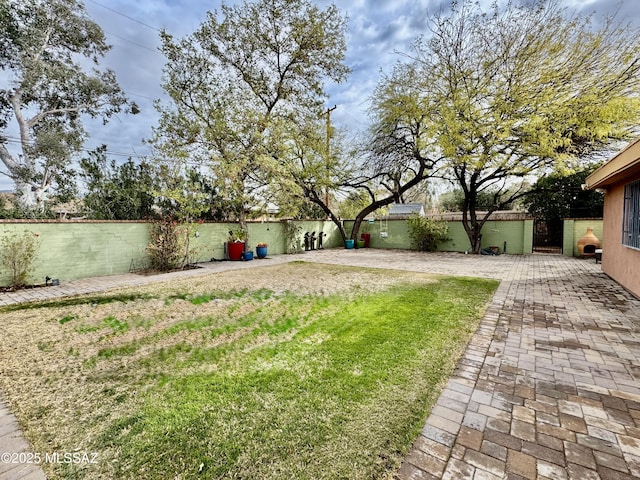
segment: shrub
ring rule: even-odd
[[[300,237],[302,230],[301,226],[286,220],[282,222],[283,234],[285,239],[286,247],[286,253],[299,253],[302,249],[302,243]]]
[[[409,236],[414,247],[421,251],[435,251],[439,243],[447,240],[448,226],[447,221],[439,221],[415,215],[408,219]]]
[[[150,227],[150,236],[151,240],[147,246],[146,250],[149,257],[150,265],[151,269],[164,272],[182,268],[188,260],[187,248],[188,234],[188,228],[179,225],[176,221],[169,219],[163,219],[152,223]]]
[[[34,261],[37,255],[38,246],[38,235],[28,231],[20,233],[4,234],[0,243],[2,248],[0,254],[0,261],[5,270],[9,273],[10,279],[10,286],[16,288],[24,287],[27,283],[28,276],[33,270]]]

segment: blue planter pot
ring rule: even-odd
[[[242,256],[245,261],[253,260],[253,251],[246,251],[248,252],[244,252]]]
[[[256,249],[256,253],[258,258],[265,258],[267,255],[267,247],[265,246],[257,246]]]

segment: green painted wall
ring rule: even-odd
[[[70,222],[60,223],[6,223],[2,225],[2,235],[27,231],[37,234],[39,246],[31,283],[43,283],[45,276],[63,279],[80,278],[126,272],[129,270],[132,261],[141,261],[144,257],[144,248],[148,240],[148,225],[142,222],[110,223],[74,223]],[[0,283],[6,284],[7,274],[2,266]]]
[[[507,243],[507,253],[514,254],[528,254],[532,253],[533,229],[533,220],[498,220],[496,221],[488,221],[483,228],[482,247],[497,246],[502,254],[505,241]],[[371,248],[377,248],[406,249],[411,248],[409,239],[407,222],[403,220],[377,220],[372,224],[362,224],[360,233],[367,232],[371,234]],[[449,240],[439,245],[438,251],[464,252],[470,250],[470,244],[462,223],[451,221],[447,223],[449,228],[448,234]],[[354,222],[344,222],[347,232],[351,231]]]
[[[602,241],[603,237],[603,219],[564,219],[563,236],[563,255],[568,256],[579,256],[579,253],[577,249],[577,241],[587,232],[587,228],[592,227],[595,235],[601,242],[601,246],[603,247]]]
[[[141,268],[146,262],[145,248],[149,241],[149,225],[143,222],[99,222],[83,221],[45,222],[7,221],[0,226],[2,235],[27,231],[38,235],[39,249],[30,283],[43,283],[46,276],[63,280],[122,273]],[[507,253],[515,254],[531,253],[532,221],[489,221],[484,228],[482,246],[497,245],[502,253],[505,240],[507,243]],[[190,239],[191,248],[195,251],[192,261],[201,262],[224,258],[224,246],[228,238],[228,230],[237,229],[237,224],[221,223],[204,223],[194,226]],[[376,221],[372,224],[364,223],[360,231],[371,233],[371,248],[410,249],[406,220]],[[249,240],[253,250],[258,242],[267,242],[269,255],[286,254],[285,236],[281,222],[249,223]],[[325,232],[324,248],[344,248],[339,231],[331,221],[304,221],[295,223],[299,227],[298,240],[302,247],[305,232]],[[463,252],[469,248],[469,243],[461,223],[449,222],[449,240],[440,246],[440,250]],[[8,284],[8,275],[6,271],[0,270],[0,285]],[[345,229],[349,234],[354,222],[345,222]],[[601,234],[601,230],[595,230],[597,235]]]
[[[31,283],[43,283],[45,276],[62,279],[71,279],[122,273],[141,268],[146,262],[145,248],[149,241],[149,224],[142,222],[85,222],[11,222],[2,224],[2,235],[27,231],[37,234],[39,246],[34,271],[31,277]],[[228,230],[237,229],[237,224],[219,223],[205,223],[194,226],[190,240],[190,246],[194,252],[192,261],[201,262],[224,258],[224,246],[228,238]],[[259,242],[267,242],[269,255],[285,254],[285,239],[281,222],[249,224],[250,245],[254,247]],[[335,224],[328,222],[296,222],[301,227],[299,235],[301,246],[305,231],[325,231],[324,247],[329,248],[343,245]],[[0,271],[0,285],[7,285],[9,276],[6,271]]]

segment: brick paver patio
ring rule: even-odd
[[[233,268],[249,268],[296,260],[413,270],[445,274],[491,277],[502,281],[464,355],[396,476],[400,479],[588,479],[627,479],[640,477],[640,301],[603,274],[593,261],[546,255],[484,257],[458,254],[426,254],[406,251],[368,250],[330,250],[310,252],[297,256],[277,256],[264,261],[215,263],[179,275],[200,275]],[[70,282],[33,292],[33,299],[78,293],[90,293],[116,287],[166,280],[168,276],[142,277],[134,275],[120,275]],[[0,452],[26,451],[29,447],[9,409],[0,400]],[[21,465],[0,463],[0,480],[45,478],[42,470]],[[27,291],[16,294],[0,294],[0,305],[32,299]]]

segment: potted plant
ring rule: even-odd
[[[239,228],[238,230],[229,230],[229,239],[227,243],[227,252],[229,260],[233,260],[235,261],[243,259],[245,232]]]
[[[268,244],[263,242],[256,244],[256,253],[258,258],[265,258],[267,255],[267,250]]]
[[[371,236],[370,229],[370,225],[374,219],[370,219],[367,223],[364,224],[363,232],[362,232],[360,237],[361,237],[358,243],[358,247],[361,248],[369,248],[370,246]],[[362,241],[362,246],[360,245],[360,241]]]

